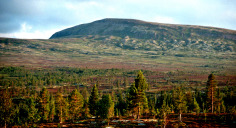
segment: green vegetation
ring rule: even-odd
[[[80,89],[77,87],[70,91],[69,88],[63,90],[62,86],[59,88],[50,89],[50,84],[47,88],[43,87],[40,89],[35,88],[30,90],[26,88],[10,86],[3,86],[1,90],[0,105],[1,114],[0,117],[2,126],[15,126],[34,127],[43,123],[47,123],[51,122],[60,123],[69,122],[74,123],[91,117],[96,116],[96,119],[108,119],[108,120],[114,117],[126,118],[130,116],[135,119],[148,118],[154,118],[162,120],[163,125],[167,125],[166,119],[173,113],[179,113],[181,125],[187,125],[182,122],[182,118],[181,113],[183,115],[187,113],[212,112],[215,114],[215,118],[222,121],[223,120],[217,117],[222,113],[227,113],[232,116],[225,121],[234,120],[235,108],[236,104],[231,102],[235,99],[236,90],[235,86],[220,88],[219,87],[214,95],[214,105],[213,110],[208,108],[208,99],[206,99],[209,91],[209,85],[216,82],[209,82],[210,81],[215,81],[215,77],[213,78],[210,74],[208,81],[203,85],[205,88],[201,90],[195,87],[178,85],[177,86],[164,91],[157,91],[154,93],[150,93],[146,90],[149,84],[140,70],[137,76],[133,81],[135,83],[130,86],[131,87],[126,89],[122,87],[125,90],[122,92],[113,88],[111,92],[106,92],[97,88],[102,88],[102,86],[97,83],[90,89],[91,91],[88,102],[80,92],[84,92],[84,88],[88,87],[79,87]],[[34,87],[36,86],[30,85]]]

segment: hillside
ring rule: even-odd
[[[168,50],[183,51],[190,51],[217,52],[234,52],[235,45],[236,39],[236,31],[210,27],[195,26],[183,25],[179,25],[163,24],[147,22],[137,20],[123,19],[105,19],[97,21],[91,23],[79,25],[74,27],[63,30],[52,35],[50,39],[65,38],[78,38],[90,36],[93,38],[94,37],[98,40],[108,43],[114,44],[118,47],[125,49],[129,49],[136,50],[136,49],[152,51],[164,51]]]
[[[177,25],[153,23],[136,20],[118,19],[105,19],[86,24],[84,24],[63,30],[52,35],[51,39],[45,40],[31,40],[0,38],[0,48],[1,66],[8,65],[22,66],[39,67],[51,67],[66,66],[73,67],[96,68],[113,68],[136,69],[144,69],[160,71],[172,71],[177,70],[213,72],[212,71],[220,72],[235,73],[235,59],[236,37],[236,31],[210,27]]]
[[[236,41],[236,31],[210,27],[197,26],[183,25],[163,24],[143,21],[131,19],[102,19],[104,20],[93,21],[95,22],[80,25],[60,31],[52,35],[50,39],[59,38],[64,38],[77,37],[89,35],[112,36],[117,36],[123,38],[127,36],[132,37],[130,38],[147,39],[152,39],[162,41],[167,39],[178,40],[198,39],[215,39],[213,40],[222,39],[231,40]]]

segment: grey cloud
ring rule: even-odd
[[[21,24],[26,23],[36,29],[44,29],[53,28],[59,25],[63,25],[65,26],[71,24],[71,22],[75,20],[76,17],[71,16],[72,12],[71,13],[69,9],[64,8],[63,3],[59,3],[65,1],[60,1],[54,2],[56,1],[34,0],[29,0],[31,1],[25,0],[7,0],[5,1],[1,1],[0,4],[0,33],[5,33],[16,32],[20,30],[21,26]]]

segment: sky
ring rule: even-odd
[[[176,24],[211,26],[229,29],[236,30],[236,0],[0,0],[0,37],[4,37],[26,39],[47,39],[55,32],[80,24],[88,23],[106,18],[112,18],[135,19],[152,22]]]

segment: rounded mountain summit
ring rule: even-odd
[[[50,37],[50,39],[61,38],[79,38],[85,36],[91,35],[106,36],[115,36],[123,38],[127,36],[131,38],[144,39],[163,40],[167,39],[180,40],[188,40],[189,38],[194,39],[194,38],[211,39],[219,39],[217,38],[236,41],[236,31],[232,30],[225,29],[212,27],[197,26],[189,25],[183,25],[165,24],[161,23],[147,22],[139,20],[131,19],[118,19],[106,18],[108,19],[104,19],[85,24],[78,25],[70,28],[65,29],[61,31],[57,32]]]

